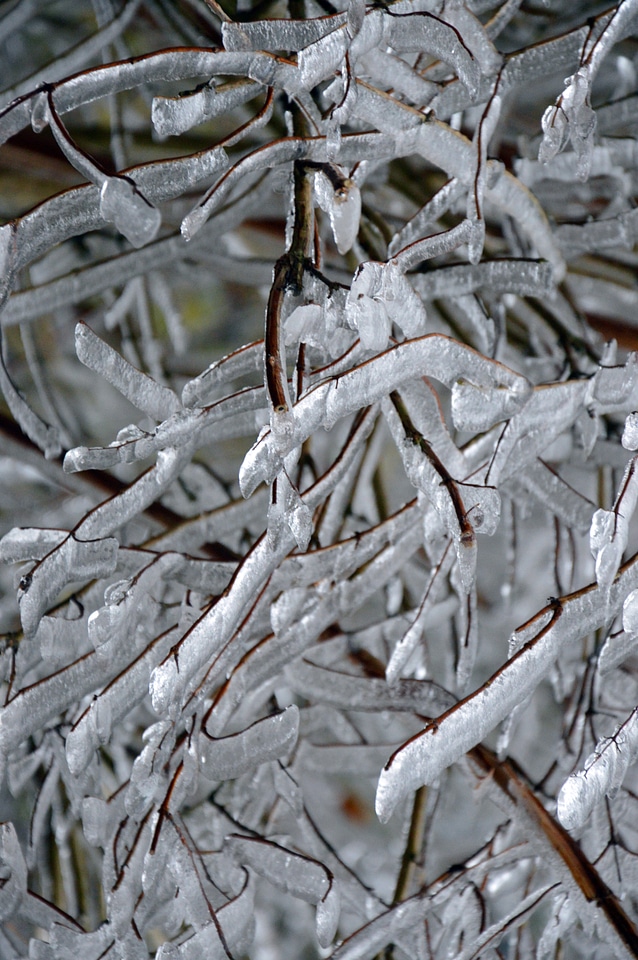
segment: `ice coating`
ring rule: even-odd
[[[114,538],[86,541],[80,540],[70,534],[61,544],[50,553],[28,574],[24,577],[19,589],[18,598],[23,629],[28,637],[33,637],[37,630],[41,617],[64,586],[73,581],[89,580],[97,577],[108,576],[115,568],[117,558],[118,544]]]
[[[451,386],[457,380],[466,379],[480,387],[505,387],[521,406],[526,401],[531,389],[527,380],[501,364],[486,359],[471,349],[447,337],[433,334],[405,342],[350,370],[347,374],[311,389],[294,407],[293,428],[285,450],[292,449],[321,425],[330,428],[342,417],[381,398],[396,387],[418,376],[431,376]],[[248,497],[262,480],[269,482],[279,472],[281,454],[270,434],[266,431],[245,457],[240,472],[240,485],[243,495]]]
[[[279,889],[309,903],[317,904],[326,897],[335,881],[328,869],[318,862],[294,853],[273,842],[234,835],[229,835],[224,844],[224,848],[233,858],[237,862],[252,869]],[[335,908],[334,897],[328,905],[328,921]]]
[[[632,451],[638,450],[638,413],[630,413],[626,418],[622,438],[622,446],[626,449]]]

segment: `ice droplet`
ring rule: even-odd
[[[161,221],[161,214],[137,189],[131,180],[120,176],[107,178],[100,191],[100,214],[108,222],[113,222],[118,230],[134,247],[139,248],[153,240],[159,229]]]
[[[185,241],[189,242],[201,228],[208,218],[204,209],[198,206],[191,211],[183,220],[180,229]]]

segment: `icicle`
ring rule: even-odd
[[[217,781],[234,779],[268,761],[278,759],[288,753],[296,743],[299,725],[299,710],[294,704],[279,714],[259,720],[242,732],[220,739],[209,738],[204,732],[200,738],[200,749],[199,758],[203,775],[209,780]]]

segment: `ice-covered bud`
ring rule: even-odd
[[[355,181],[350,178],[344,178],[337,188],[324,172],[319,172],[315,178],[315,195],[318,205],[329,215],[332,232],[339,253],[343,255],[351,249],[358,234],[361,210],[361,196],[359,188]]]
[[[108,222],[113,222],[118,230],[134,247],[139,248],[152,241],[158,232],[161,221],[161,213],[137,189],[132,181],[123,177],[110,177],[105,180],[100,192],[100,214]]]
[[[409,338],[424,332],[426,316],[425,308],[396,261],[392,260],[386,263],[369,261],[362,264],[355,274],[346,303],[346,318],[351,327],[358,329],[362,344],[369,349],[382,350],[386,347],[392,323],[396,323]]]
[[[31,104],[31,125],[34,132],[39,133],[50,123],[50,113],[48,99],[48,95],[46,91],[42,91],[33,97]]]
[[[538,158],[541,163],[546,163],[553,159],[563,148],[568,139],[567,126],[567,118],[562,108],[553,104],[546,109],[541,120],[541,124],[543,132],[543,138],[539,150]]]

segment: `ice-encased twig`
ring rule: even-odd
[[[383,822],[388,820],[398,802],[416,787],[433,782],[444,769],[477,744],[507,716],[520,700],[531,693],[548,673],[556,659],[568,645],[602,626],[621,605],[626,595],[638,586],[638,561],[635,557],[625,565],[609,591],[594,584],[559,600],[553,606],[547,607],[527,624],[520,628],[525,644],[486,683],[432,723],[393,754],[380,776],[376,802],[377,814]]]
[[[181,408],[181,404],[172,390],[159,384],[153,379],[134,367],[88,327],[84,322],[76,324],[75,335],[76,354],[83,364],[102,376],[139,410],[160,421],[167,419]]]
[[[63,54],[56,57],[53,61],[10,88],[2,90],[2,100],[10,105],[13,101],[29,93],[44,83],[51,83],[54,79],[66,76],[92,59],[118,37],[131,21],[137,10],[140,0],[129,0],[115,17],[101,28]]]
[[[294,540],[290,531],[274,549],[265,535],[261,537],[240,565],[229,587],[209,613],[202,617],[176,646],[174,653],[154,670],[150,686],[154,708],[160,712],[179,701],[190,680],[216,653],[233,633],[240,619],[262,585],[293,546]],[[305,504],[312,509],[324,500],[346,472],[360,445],[369,434],[376,418],[376,411],[369,411],[355,427],[345,451],[316,483],[301,495]],[[210,637],[215,637],[215,646],[211,646]]]
[[[383,710],[415,712],[424,716],[433,716],[449,708],[455,700],[452,694],[434,682],[414,679],[400,679],[391,684],[382,679],[364,677],[318,666],[304,657],[284,669],[292,690],[311,701],[316,700],[342,709],[368,711]]]
[[[582,826],[589,816],[596,804],[602,800],[604,796],[615,797],[619,790],[629,767],[638,753],[638,707],[614,731],[611,735],[599,740],[595,750],[586,760],[582,769],[569,777],[560,790],[557,801],[557,816],[564,827],[571,830]]]
[[[297,854],[270,841],[238,836],[232,834],[224,841],[224,847],[238,863],[250,867],[280,890],[317,906],[316,928],[320,946],[327,947],[332,941],[336,933],[340,912],[340,903],[337,884],[331,872],[322,864],[315,860]]]
[[[66,584],[75,581],[85,581],[110,575],[116,568],[118,544],[114,538],[95,539],[87,540],[69,534],[62,543],[41,560],[36,565],[21,581],[18,593],[21,620],[25,636],[30,638],[34,636],[42,616]]]
[[[177,628],[173,627],[149,643],[139,655],[124,667],[118,675],[107,684],[67,734],[65,750],[70,772],[77,776],[85,769],[100,744],[108,743],[112,729],[147,696],[150,675],[154,666],[164,658],[177,638]]]
[[[276,760],[288,753],[296,744],[299,728],[299,709],[293,704],[283,712],[257,721],[245,730],[224,738],[212,738],[203,729],[199,741],[199,759],[202,773],[208,780],[219,781],[234,779],[268,761]]]
[[[489,360],[470,348],[442,335],[431,334],[398,345],[359,365],[340,377],[336,377],[308,391],[293,408],[293,423],[284,451],[268,430],[259,438],[244,460],[240,472],[240,486],[243,494],[248,497],[262,481],[270,482],[281,469],[282,456],[297,446],[321,427],[330,428],[340,419],[378,400],[409,380],[427,375],[451,387],[461,379],[474,386],[500,390],[512,414],[526,402],[530,387],[527,380],[496,361]]]
[[[157,133],[163,136],[178,135],[221,114],[225,113],[250,100],[261,91],[262,86],[250,80],[239,80],[230,82],[218,88],[210,84],[206,84],[192,93],[182,95],[178,97],[154,97],[152,107],[152,121]]]
[[[590,531],[590,548],[595,560],[596,577],[600,587],[605,589],[609,587],[617,574],[629,537],[629,525],[638,501],[638,458],[634,457],[628,463],[612,510],[599,509],[593,514]]]

